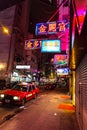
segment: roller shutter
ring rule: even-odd
[[[79,66],[76,71],[76,113],[77,117],[81,130],[87,130],[87,56],[86,54]]]

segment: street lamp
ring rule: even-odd
[[[9,35],[9,29],[7,27],[3,26],[2,25],[2,30],[5,34]]]
[[[9,35],[10,34],[9,29],[5,26],[1,24],[3,23],[0,23],[1,28],[3,33],[7,35]]]
[[[0,21],[0,33],[3,33],[4,35],[9,36],[10,33],[9,28],[3,25]],[[4,70],[6,69],[6,63],[3,62],[0,60],[0,75],[2,75]],[[2,34],[0,38],[1,41],[3,37],[2,37]],[[0,48],[2,48],[2,47],[0,47]],[[1,60],[2,58],[0,58]],[[0,45],[1,46],[1,45]],[[0,49],[1,50],[1,49]]]

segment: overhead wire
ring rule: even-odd
[[[55,12],[53,14],[48,20],[47,22],[50,22],[55,16],[59,11],[59,8],[63,5],[68,1],[70,0],[64,0],[66,1],[63,0],[62,1]]]

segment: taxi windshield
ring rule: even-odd
[[[27,86],[23,85],[15,85],[12,89],[12,90],[16,90],[20,91],[27,92]]]

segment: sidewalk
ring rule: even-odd
[[[71,97],[67,91],[67,89],[62,88],[58,88],[59,92],[59,96],[60,102],[58,105],[58,110],[59,110],[61,114],[60,118],[62,119],[60,121],[61,125],[60,129],[63,130],[80,130],[79,127],[76,117],[75,109],[75,105],[74,107],[72,103]]]

